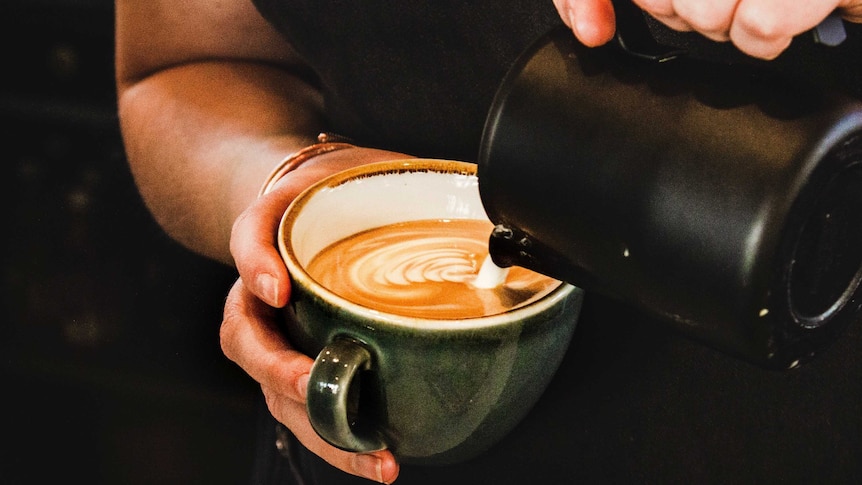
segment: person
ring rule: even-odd
[[[414,1],[395,7],[389,2],[242,0],[116,1],[116,65],[119,117],[129,163],[140,193],[155,218],[170,236],[195,252],[236,267],[239,277],[227,296],[220,334],[223,352],[260,384],[268,413],[282,426],[267,422],[255,482],[279,479],[299,483],[351,483],[353,475],[380,482],[431,483],[463,479],[515,483],[549,480],[563,472],[568,478],[650,481],[656,477],[703,481],[732,476],[728,462],[754,467],[789,464],[788,474],[799,469],[780,451],[805,451],[786,444],[771,458],[742,443],[728,444],[742,434],[727,431],[739,408],[733,406],[733,376],[751,371],[756,377],[736,390],[772,389],[783,400],[780,380],[686,343],[652,326],[635,323],[610,330],[589,323],[601,311],[603,320],[641,321],[645,318],[612,305],[584,311],[581,334],[555,382],[530,417],[494,450],[470,463],[439,469],[402,467],[389,451],[355,455],[332,447],[315,435],[305,414],[304,401],[311,358],[293,350],[278,328],[277,311],[290,297],[289,278],[274,245],[275,229],[286,206],[301,190],[328,174],[363,163],[416,156],[470,160],[476,157],[484,118],[496,87],[515,58],[537,36],[564,22],[586,46],[600,46],[612,39],[616,27],[611,0]],[[698,32],[715,41],[728,42],[752,57],[772,60],[786,50],[794,37],[812,28],[837,8],[848,21],[862,22],[862,0],[817,0],[788,3],[775,0],[636,0],[637,6],[675,30]],[[348,136],[355,147],[314,156],[277,181],[269,195],[257,197],[263,182],[278,161],[312,143],[322,131]],[[698,358],[710,362],[693,368],[718,382],[723,392],[703,389],[684,364]],[[839,451],[832,455],[833,471],[859,475],[862,471]],[[706,412],[701,397],[722,400],[728,411]],[[763,410],[743,419],[749,425],[762,425]],[[786,435],[776,427],[762,436],[766,441]],[[807,376],[789,388],[804,388],[812,378]],[[646,437],[666,448],[649,450]],[[859,442],[838,432],[839,442]],[[667,460],[695,463],[677,468]],[[756,405],[777,404],[762,396]],[[715,459],[716,449],[723,449],[727,457]]]

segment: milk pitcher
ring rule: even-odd
[[[662,50],[638,57],[617,44],[592,49],[584,47],[563,27],[544,36],[522,56],[501,85],[488,118],[479,159],[478,175],[482,202],[496,228],[490,240],[491,255],[499,266],[519,265],[622,300],[664,320],[688,336],[765,367],[786,369],[810,358],[841,334],[843,327],[862,316],[862,105],[848,96],[750,66],[713,63]]]

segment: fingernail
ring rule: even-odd
[[[354,471],[359,475],[379,483],[383,483],[382,474],[382,460],[373,455],[363,454],[355,455],[353,466],[354,466]]]
[[[255,281],[258,293],[266,303],[272,306],[276,306],[278,302],[278,281],[269,274],[264,273],[257,276]]]

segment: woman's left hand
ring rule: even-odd
[[[632,0],[636,5],[661,22],[678,31],[695,31],[715,41],[730,41],[743,52],[751,56],[764,59],[772,59],[778,56],[789,46],[794,37],[815,27],[836,10],[849,22],[862,22],[862,0],[811,0],[792,2],[781,0]],[[563,20],[573,31],[580,41],[589,46],[600,45],[610,40],[614,35],[615,23],[611,0],[554,0],[555,5]]]

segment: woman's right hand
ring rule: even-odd
[[[335,448],[320,438],[311,426],[306,412],[305,403],[308,380],[312,359],[293,349],[283,336],[278,325],[278,309],[268,305],[251,292],[241,278],[236,281],[227,298],[220,336],[222,348],[226,356],[238,364],[254,379],[260,384],[268,408],[273,417],[288,428],[307,449],[343,471],[382,483],[391,483],[397,478],[399,467],[390,451],[381,451],[365,454],[352,453]]]
[[[280,180],[271,192],[255,201],[236,219],[231,236],[231,249],[240,277],[234,285],[226,301],[220,336],[223,352],[261,385],[270,413],[295,434],[298,440],[312,452],[343,471],[385,483],[394,482],[400,468],[391,452],[383,451],[365,454],[350,453],[336,448],[323,441],[311,427],[306,411],[305,400],[312,359],[292,348],[279,328],[279,309],[287,304],[290,294],[290,281],[284,264],[275,245],[277,227],[288,204],[305,188],[325,176],[350,167],[375,161],[410,158],[400,153],[362,148],[349,148],[314,157]]]
[[[322,93],[307,77],[310,72],[301,56],[248,0],[213,1],[209,0],[154,1],[116,0],[115,9],[118,109],[127,157],[136,184],[153,217],[171,237],[195,252],[228,264],[235,262],[241,276],[227,298],[221,332],[223,351],[261,384],[272,414],[291,429],[308,448],[342,470],[382,481],[395,480],[399,467],[389,451],[360,456],[335,449],[319,439],[308,424],[304,406],[305,382],[312,360],[291,348],[278,329],[276,308],[285,305],[289,296],[289,277],[274,245],[276,227],[288,203],[305,187],[333,171],[378,159],[404,158],[401,154],[356,148],[315,157],[284,178],[267,197],[256,197],[261,183],[280,157],[311,141],[325,125]]]

